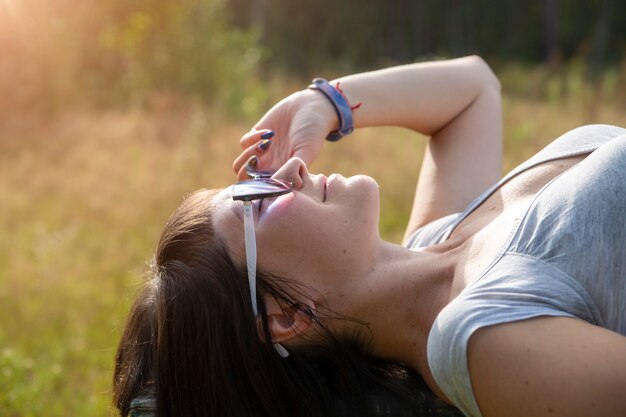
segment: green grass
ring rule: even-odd
[[[203,107],[182,98],[137,110],[68,111],[49,117],[20,114],[0,124],[0,340],[0,415],[8,417],[27,416],[105,416],[114,414],[110,406],[110,384],[114,351],[130,301],[141,281],[145,265],[164,222],[186,193],[201,187],[218,187],[234,182],[229,164],[237,153],[239,136],[250,128],[248,123],[230,119],[216,110]],[[505,110],[505,171],[522,161],[558,135],[578,125],[593,122],[626,124],[624,72],[609,72],[596,89],[574,71],[563,76],[550,76],[545,70],[511,68],[502,74]],[[408,216],[424,142],[407,130],[383,128],[363,130],[337,144],[327,144],[326,151],[313,167],[312,171],[370,174],[380,181],[382,206],[381,233],[388,239],[399,241]]]

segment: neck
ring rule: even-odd
[[[413,251],[401,246],[382,242],[375,260],[366,275],[355,278],[345,292],[351,295],[349,304],[338,300],[343,306],[336,310],[348,316],[357,318],[367,323],[373,337],[372,348],[374,356],[404,363],[421,374],[436,394],[441,395],[430,374],[426,354],[427,341],[431,326],[439,312],[444,308],[459,290],[453,285],[456,257],[453,250],[441,252],[431,250]]]

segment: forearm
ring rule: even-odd
[[[353,107],[362,104],[353,111],[354,127],[381,126],[396,126],[409,128],[430,137],[421,176],[429,187],[420,186],[420,195],[428,202],[436,202],[439,208],[436,212],[427,208],[426,213],[414,216],[419,222],[451,209],[455,209],[471,195],[493,181],[500,174],[501,142],[501,115],[499,82],[485,62],[478,57],[468,57],[453,60],[414,64],[347,76],[330,82],[340,89]],[[253,155],[260,159],[259,166],[264,169],[278,169],[291,157],[299,157],[308,164],[315,160],[328,134],[338,129],[339,119],[334,105],[321,90],[308,88],[294,93],[273,106],[239,142],[243,150],[232,165],[240,178],[245,177],[244,165]],[[258,148],[263,129],[273,130],[276,138],[269,152]],[[459,186],[464,190],[454,202],[442,201],[438,194],[457,193]],[[474,178],[468,186],[468,177]]]
[[[338,84],[352,105],[363,103],[353,114],[355,127],[379,126],[388,125],[405,127],[427,135],[432,135],[451,123],[460,114],[470,107],[485,90],[499,90],[499,81],[483,60],[478,57],[466,57],[452,60],[412,64],[342,77],[331,82],[334,87]]]

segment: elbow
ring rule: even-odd
[[[501,89],[501,85],[498,78],[491,68],[483,58],[477,55],[474,55],[467,58],[473,61],[472,62],[483,85],[487,88],[493,91],[500,93]]]

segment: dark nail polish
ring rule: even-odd
[[[258,144],[257,147],[259,151],[265,151],[268,149],[272,142],[270,139],[265,139]]]
[[[261,139],[268,139],[272,138],[275,134],[275,132],[271,130],[266,132],[261,135]]]
[[[253,168],[257,166],[258,160],[257,156],[254,155],[248,159],[247,164],[246,163],[247,168]]]

